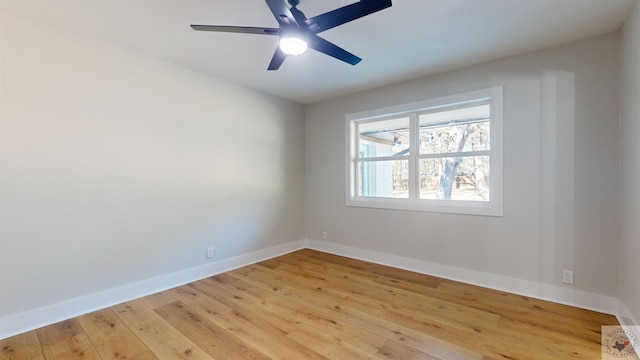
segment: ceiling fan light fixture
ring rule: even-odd
[[[279,45],[281,50],[288,55],[298,55],[302,54],[307,50],[308,46],[307,41],[298,36],[282,36]]]

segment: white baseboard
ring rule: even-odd
[[[484,287],[544,300],[596,311],[614,315],[619,313],[619,299],[608,296],[586,292],[565,287],[556,286],[466,269],[388,254],[341,245],[325,241],[307,240],[306,244],[308,248],[316,250],[375,263],[394,267]]]
[[[460,268],[341,245],[325,241],[300,240],[201,266],[135,283],[36,309],[0,318],[0,340],[78,316],[195,281],[244,266],[306,248],[394,267],[526,296],[616,315],[621,323],[625,320],[627,325],[639,325],[625,306],[616,298],[572,289]]]
[[[635,345],[634,348],[636,353],[640,358],[640,323],[633,315],[626,305],[621,301],[619,301],[619,306],[617,314],[617,318],[622,327],[626,330],[631,332],[634,335],[637,342],[631,342]]]
[[[170,274],[153,278],[124,286],[54,304],[40,308],[0,318],[0,339],[3,339],[98,310],[165,290],[248,265],[282,255],[305,248],[305,240],[293,242],[226,259],[201,266]]]
[[[619,321],[621,325],[625,326],[640,326],[640,322],[635,318],[631,312],[622,301],[619,301],[619,307],[617,312],[617,316]]]

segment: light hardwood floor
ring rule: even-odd
[[[492,290],[310,250],[303,250],[109,308],[0,341],[0,359],[234,359],[477,359],[600,359],[601,325],[618,325],[613,316]]]

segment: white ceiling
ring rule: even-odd
[[[179,64],[265,92],[303,104],[313,103],[349,93],[517,54],[616,31],[620,28],[636,0],[393,0],[393,7],[324,32],[319,35],[364,59],[359,65],[352,66],[311,50],[298,57],[288,57],[278,72],[265,70],[277,45],[278,37],[270,36],[224,33],[197,32],[190,28],[189,24],[205,24],[277,27],[277,23],[263,0],[211,0],[203,1],[181,0],[165,1],[151,0],[0,0],[1,10],[24,15],[39,21],[125,48]],[[356,0],[302,0],[299,8],[309,17],[349,4]]]

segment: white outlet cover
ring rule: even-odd
[[[570,270],[563,270],[562,277],[563,275],[563,283],[568,284],[574,284],[574,272]]]

